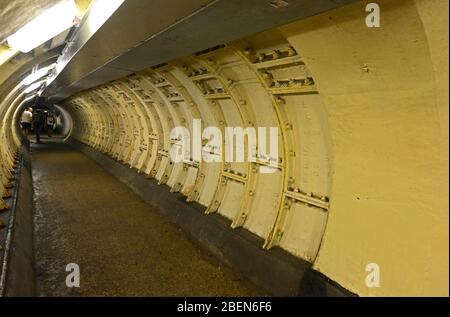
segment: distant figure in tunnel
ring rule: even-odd
[[[35,113],[32,118],[33,118],[33,125],[34,131],[36,135],[36,143],[41,143],[40,139],[40,135],[44,126],[46,118],[43,111],[39,109],[38,108],[35,112]]]
[[[21,119],[21,125],[24,137],[24,140],[28,142],[29,140],[29,134],[31,130],[32,126],[33,118],[32,109],[31,107],[27,107],[25,111],[23,113]]]
[[[55,120],[55,118],[52,113],[49,112],[47,116],[46,122],[47,124],[47,133],[49,138],[53,137],[52,136],[52,132],[54,128]]]

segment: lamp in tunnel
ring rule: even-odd
[[[26,53],[51,39],[72,26],[77,15],[77,10],[75,2],[72,0],[66,0],[50,8],[24,26],[15,33],[7,38],[7,42],[10,47],[21,52]]]

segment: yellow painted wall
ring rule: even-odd
[[[282,27],[281,31],[301,54],[314,77],[326,107],[333,143],[333,165],[331,203],[326,231],[315,267],[320,271],[343,286],[363,296],[426,295],[448,295],[448,121],[448,0],[424,0],[378,1],[381,11],[381,28],[367,28],[365,24],[365,1]],[[381,270],[381,288],[368,288],[365,283],[367,263],[377,263]],[[364,71],[364,65],[368,66],[368,72]]]
[[[4,45],[0,44],[0,67],[6,63],[18,53],[18,51],[11,49],[8,47]]]

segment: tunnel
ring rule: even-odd
[[[244,0],[28,0],[0,1],[0,193],[0,296],[204,296],[208,297],[323,296],[365,297],[372,296],[448,296],[448,1],[444,0]],[[24,136],[24,114],[30,107],[34,122],[28,137]],[[55,120],[37,129],[35,117],[49,118]],[[48,18],[52,12],[60,18]]]

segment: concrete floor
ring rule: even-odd
[[[259,296],[264,295],[254,287],[217,263],[212,257],[198,249],[183,232],[162,217],[128,188],[106,172],[92,160],[59,141],[43,138],[44,144],[32,144],[32,155],[33,177],[35,189],[35,234],[34,238],[38,289],[41,296]],[[81,271],[81,287],[69,289],[65,283],[67,274],[66,265],[70,263],[78,263]]]

